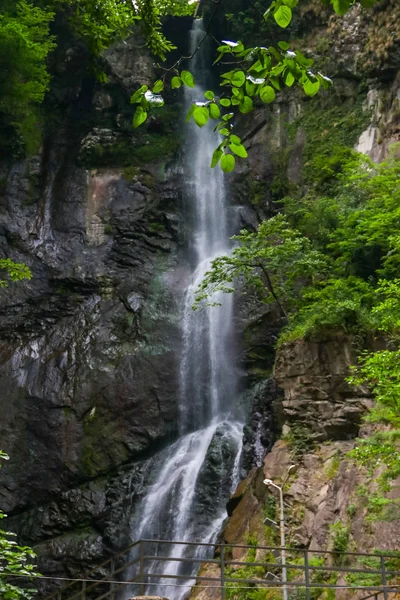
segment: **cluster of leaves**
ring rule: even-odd
[[[102,3],[95,0],[56,0],[56,5],[67,14],[68,19],[74,32],[84,40],[91,53],[96,57],[116,39],[126,35],[129,29],[140,16],[134,12],[131,3],[124,3],[117,0],[102,0]]]
[[[25,279],[31,279],[32,275],[30,269],[25,264],[12,262],[14,261],[8,258],[6,259],[0,259],[0,270],[5,271],[7,275],[9,280],[13,282],[19,281]],[[7,279],[0,279],[0,287],[7,287],[8,283]]]
[[[281,334],[279,344],[299,338],[316,337],[339,331],[358,335],[361,341],[367,335],[385,337],[387,348],[376,352],[363,354],[348,383],[356,385],[368,385],[377,401],[367,418],[370,422],[384,424],[387,429],[359,442],[350,456],[356,460],[372,474],[377,467],[385,467],[378,478],[379,492],[369,500],[375,518],[393,508],[393,502],[384,497],[394,479],[400,475],[400,280],[397,276],[400,264],[400,190],[398,184],[400,177],[400,166],[396,146],[391,156],[381,164],[375,165],[367,157],[351,154],[323,196],[314,188],[306,196],[284,199],[282,203],[284,212],[261,224],[256,232],[243,232],[234,238],[236,243],[231,255],[216,258],[198,289],[195,306],[219,303],[218,294],[213,300],[213,293],[234,292],[236,279],[244,290],[256,291],[263,301],[276,303],[288,322]]]
[[[331,534],[332,542],[332,551],[336,553],[343,553],[347,552],[350,535],[350,528],[342,523],[340,520],[335,523],[330,525],[329,529]],[[343,557],[337,556],[333,558],[335,559],[336,564],[340,564]]]
[[[333,82],[321,73],[314,74],[310,69],[314,61],[305,57],[299,50],[292,51],[289,44],[284,41],[278,42],[277,47],[245,47],[243,43],[226,40],[217,48],[218,54],[214,64],[222,60],[235,64],[235,68],[221,74],[221,87],[226,89],[219,95],[210,90],[204,92],[205,100],[199,100],[192,105],[187,116],[187,121],[192,118],[199,127],[205,126],[210,119],[219,121],[214,130],[225,138],[214,152],[210,167],[215,167],[219,162],[223,171],[230,172],[235,168],[235,156],[246,158],[247,152],[239,136],[234,134],[233,121],[235,114],[232,110],[236,108],[242,114],[250,113],[254,108],[254,103],[259,101],[269,105],[275,100],[277,91],[281,90],[282,86],[291,87],[297,82],[309,97],[316,95],[321,86],[328,89]],[[279,26],[286,29],[292,18],[292,8],[296,6],[298,0],[275,0],[263,16],[266,20],[271,14]],[[191,76],[191,83],[187,84],[177,70],[173,70],[169,84],[172,89],[180,87],[181,81],[194,88],[194,80],[188,71],[184,71],[187,79]],[[167,85],[169,73],[164,74],[162,86]],[[139,117],[133,120],[138,127],[143,121]],[[136,113],[143,115],[143,107],[138,107]],[[158,81],[153,87],[159,87]]]
[[[288,41],[279,41],[276,46],[265,46],[247,47],[240,41],[224,40],[218,48],[215,63],[221,62],[235,67],[221,74],[221,93],[205,92],[205,100],[199,100],[193,104],[188,114],[188,119],[192,118],[199,127],[205,126],[210,119],[219,121],[213,129],[224,137],[214,152],[211,162],[212,168],[219,164],[224,172],[229,173],[235,169],[236,157],[247,158],[247,152],[240,138],[234,133],[234,119],[236,110],[245,115],[253,111],[255,103],[271,104],[275,100],[277,92],[286,87],[290,88],[295,84],[299,85],[308,97],[316,96],[321,87],[327,89],[332,85],[332,81],[320,72],[314,73],[311,69],[314,63],[313,59],[307,58],[298,50],[292,50]],[[298,5],[298,0],[274,0],[263,14],[264,23],[272,18],[279,27],[286,29],[291,23],[293,16],[293,9]],[[170,84],[173,89],[178,87],[179,74],[176,69],[172,68],[163,75],[162,86]],[[331,3],[336,13],[343,16],[356,0],[332,0]],[[145,108],[141,106],[136,109],[135,127],[139,125],[145,120],[143,115]],[[360,0],[361,5],[368,8],[374,4],[375,0]]]
[[[364,557],[358,557],[357,563],[354,568],[362,569],[365,572],[351,573],[346,574],[345,579],[348,584],[355,586],[362,586],[367,587],[382,586],[382,576],[381,572],[382,566],[381,558],[378,556],[366,556]],[[376,549],[370,551],[377,555],[381,554],[385,554],[384,562],[385,570],[390,571],[400,571],[400,556],[399,552],[393,551],[392,552],[388,551],[383,552]],[[380,571],[377,573],[369,573],[368,571]]]
[[[37,113],[35,109],[43,100],[49,84],[49,76],[46,69],[45,60],[48,54],[54,47],[54,40],[49,31],[49,25],[54,16],[53,12],[45,10],[31,4],[25,0],[21,0],[13,6],[9,12],[0,12],[0,76],[3,81],[0,92],[0,123],[3,127],[2,137],[6,137],[10,134],[9,129],[14,127],[27,144],[29,150],[37,146]],[[1,144],[5,143],[5,139],[1,139]]]
[[[280,309],[283,317],[287,318],[288,310],[298,305],[300,288],[296,283],[300,280],[315,283],[325,272],[327,264],[323,254],[312,248],[310,240],[290,226],[284,215],[278,214],[270,219],[262,222],[256,232],[243,231],[233,238],[238,244],[229,256],[220,256],[213,260],[211,269],[205,276],[197,291],[194,308],[198,308],[205,303],[214,305],[220,303],[209,301],[216,292],[226,292],[230,293],[234,291],[233,282],[238,279],[243,283],[244,287],[256,292],[262,300],[268,303],[276,302]]]
[[[34,577],[40,576],[35,569],[35,565],[31,562],[36,556],[30,547],[18,545],[15,540],[15,534],[0,529],[0,596],[5,600],[29,600],[33,597],[37,590],[29,586],[21,587],[12,582],[29,582]],[[0,450],[0,460],[8,460],[9,456]],[[6,516],[0,509],[0,520],[5,518]]]
[[[193,13],[194,5],[187,2],[187,0],[137,0],[134,4],[136,16],[140,19],[141,31],[146,41],[147,46],[155,56],[159,57],[163,62],[166,58],[166,54],[177,48],[162,34],[161,17],[168,14],[179,16],[189,15]]]
[[[34,153],[40,145],[40,113],[38,109],[49,88],[50,78],[45,61],[49,54],[55,47],[57,40],[50,32],[50,26],[56,13],[62,13],[70,24],[72,33],[84,41],[94,59],[114,41],[126,35],[134,24],[138,23],[146,44],[155,55],[162,60],[174,47],[165,37],[161,30],[161,21],[164,14],[184,15],[193,12],[193,5],[189,5],[187,0],[139,0],[135,2],[115,0],[43,0],[38,3],[28,0],[20,0],[16,2],[4,0],[0,9],[0,77],[3,83],[0,93],[0,145],[8,149],[11,140],[14,145],[14,133],[27,152]],[[99,69],[95,69],[101,79],[105,77]]]
[[[359,439],[355,448],[348,455],[366,470],[367,475],[378,483],[378,491],[367,499],[373,519],[383,518],[387,520],[399,517],[398,501],[384,497],[391,488],[391,482],[400,476],[400,319],[400,279],[396,278],[392,280],[380,280],[376,290],[378,300],[373,309],[373,314],[377,320],[378,328],[385,335],[389,348],[371,353],[364,352],[360,357],[358,365],[352,369],[352,375],[348,379],[349,383],[355,385],[367,385],[374,395],[375,405],[366,417],[368,421],[377,424],[383,424],[386,429],[377,431],[370,437]],[[381,471],[377,478],[373,477],[377,468]],[[391,261],[393,252],[386,259]]]
[[[240,279],[245,289],[250,286],[266,302],[277,302],[288,319],[288,324],[281,337],[281,342],[329,331],[364,332],[382,329],[387,333],[397,331],[400,323],[400,308],[398,304],[399,281],[395,278],[400,258],[400,193],[398,185],[400,164],[394,155],[379,165],[375,165],[366,157],[352,153],[348,161],[336,178],[336,185],[329,187],[329,194],[321,196],[314,190],[304,197],[287,198],[282,201],[284,212],[262,223],[256,232],[244,231],[233,238],[237,244],[230,255],[216,258],[198,291],[195,306],[212,302],[213,292],[233,292],[235,279]],[[374,358],[388,368],[388,355],[382,353]],[[390,354],[392,371],[398,358],[397,354]],[[397,392],[392,380],[392,395]],[[376,395],[381,396],[377,388]]]

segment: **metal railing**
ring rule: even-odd
[[[238,592],[247,588],[287,588],[290,594],[296,595],[295,589],[303,589],[306,600],[310,600],[312,589],[347,589],[369,593],[361,599],[388,600],[400,592],[400,555],[394,553],[378,553],[337,552],[294,548],[285,548],[288,561],[285,566],[289,579],[283,584],[279,577],[283,570],[279,559],[283,548],[258,545],[217,544],[141,539],[98,566],[85,577],[71,582],[64,587],[46,596],[40,596],[41,600],[118,600],[118,594],[123,586],[132,586],[133,594],[141,595],[159,583],[170,588],[185,586],[189,589],[194,586],[220,589],[221,600],[225,600],[227,590],[234,586]],[[186,573],[167,574],[163,569],[163,564],[177,562],[186,567]],[[199,566],[204,563],[216,566],[216,575],[196,575]],[[185,552],[193,552],[193,556],[175,556],[164,552],[174,546],[185,546]],[[239,573],[242,568],[253,570],[254,576],[244,577]],[[350,576],[352,583],[336,584],[338,577],[345,578]],[[366,560],[376,564],[376,568],[367,568],[362,565]],[[233,553],[245,555],[243,560],[233,559]],[[367,576],[373,583],[361,584]],[[157,553],[151,553],[151,548],[157,545]],[[248,560],[258,555],[263,557],[258,560]],[[395,563],[396,569],[390,566],[390,561]],[[361,561],[361,567],[356,566]]]

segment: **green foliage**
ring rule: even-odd
[[[348,584],[352,586],[363,586],[367,587],[382,586],[382,577],[381,573],[368,573],[368,569],[379,571],[381,570],[381,559],[377,556],[367,556],[365,557],[359,557],[354,568],[362,569],[366,572],[360,573],[350,573],[346,574],[345,579]],[[398,552],[392,552],[386,551],[385,554],[390,556],[386,557],[385,555],[385,570],[390,571],[400,571],[400,556]],[[375,549],[370,552],[376,554],[382,553],[378,550]]]
[[[310,452],[315,448],[317,443],[313,435],[307,427],[303,424],[297,423],[293,423],[290,428],[290,430],[284,439],[288,444],[291,451],[294,456],[300,456],[308,452]]]
[[[73,31],[85,41],[92,55],[99,56],[103,50],[107,48],[115,39],[123,37],[129,30],[136,20],[140,20],[140,14],[138,10],[135,13],[131,3],[124,3],[117,0],[102,0],[102,3],[95,0],[56,0],[55,4],[67,13]]]
[[[24,264],[14,262],[8,258],[6,259],[0,259],[0,269],[6,272],[8,279],[0,279],[0,287],[8,287],[8,280],[12,282],[19,281],[25,279],[31,279],[32,275],[30,269]]]
[[[314,73],[311,69],[314,63],[313,59],[308,58],[297,49],[292,50],[288,41],[279,41],[276,45],[248,47],[241,41],[224,40],[217,49],[217,57],[214,64],[222,61],[234,67],[230,70],[221,74],[220,88],[224,88],[219,95],[211,91],[206,91],[206,102],[199,101],[192,105],[187,116],[188,121],[192,118],[199,127],[204,127],[210,119],[221,119],[213,129],[226,137],[219,145],[214,152],[211,165],[215,167],[219,162],[223,171],[228,173],[234,170],[236,160],[234,155],[246,157],[248,153],[240,141],[240,152],[236,152],[230,138],[234,134],[234,126],[231,120],[237,110],[243,114],[253,111],[255,102],[272,103],[277,93],[286,87],[290,88],[295,84],[301,87],[305,94],[312,98],[322,89],[329,89],[332,84],[331,79],[318,71]],[[263,20],[267,23],[272,18],[279,27],[285,29],[290,25],[298,0],[273,0],[263,15]],[[181,59],[163,75],[162,86],[170,85],[172,89],[178,88],[184,83],[194,88],[193,78],[188,70],[180,74],[177,68],[183,60]],[[337,14],[344,15],[354,0],[332,0],[332,5]],[[326,169],[325,177],[339,168],[341,157],[336,157]],[[367,1],[372,5],[375,0],[360,0],[363,7]],[[136,126],[140,125],[140,119],[136,118]],[[143,117],[143,111],[136,109]],[[356,132],[353,126],[354,136]]]
[[[350,535],[350,530],[349,526],[345,526],[341,521],[337,521],[337,522],[329,526],[332,542],[332,552],[343,553],[347,551]],[[336,564],[341,564],[343,558],[339,555],[335,555],[334,560]]]
[[[328,479],[333,479],[337,474],[340,466],[341,460],[341,456],[339,452],[338,452],[330,459],[326,469],[325,470],[325,474]]]
[[[39,108],[49,88],[50,78],[46,65],[46,60],[49,54],[55,47],[57,40],[50,33],[50,25],[56,14],[62,14],[69,23],[73,34],[84,41],[94,60],[113,42],[128,34],[133,24],[138,23],[147,45],[155,55],[164,61],[166,53],[175,48],[161,32],[161,19],[166,14],[186,15],[193,13],[194,7],[185,0],[139,0],[133,3],[113,0],[43,0],[37,3],[29,0],[22,0],[18,2],[5,2],[0,9],[0,76],[2,83],[0,94],[0,144],[5,149],[20,150],[21,144],[28,154],[36,152],[40,146],[41,136],[41,120]],[[96,64],[95,69],[101,80],[107,79]],[[156,104],[154,94],[147,101],[152,105]],[[145,118],[137,119],[136,124],[144,122]]]
[[[400,352],[399,348],[400,300],[400,280],[396,278],[392,280],[383,280],[379,282],[376,291],[377,301],[372,312],[378,323],[378,328],[388,336],[392,349],[381,350],[373,353],[362,353],[357,367],[353,367],[351,376],[347,380],[354,385],[367,385],[374,394],[375,404],[367,416],[367,420],[377,424],[381,423],[390,428],[375,433],[370,437],[358,440],[355,448],[348,455],[365,469],[371,480],[377,467],[382,471],[375,480],[378,485],[378,490],[368,498],[369,516],[371,520],[383,519],[388,521],[399,517],[398,501],[386,498],[385,493],[391,490],[391,482],[400,476],[400,419],[399,415],[400,401]]]
[[[291,228],[283,215],[277,215],[267,221],[262,222],[255,233],[244,231],[232,238],[240,244],[234,248],[231,255],[216,258],[212,263],[211,271],[207,272],[196,296],[194,307],[197,308],[214,294],[220,291],[229,293],[234,291],[233,282],[238,278],[248,287],[256,291],[264,302],[276,302],[282,313],[286,318],[285,304],[288,308],[293,306],[298,296],[296,284],[299,279],[313,281],[317,281],[326,268],[326,262],[321,254],[313,249],[309,240],[297,231]]]
[[[36,592],[34,588],[26,586],[20,587],[23,582],[31,581],[33,577],[38,577],[39,575],[35,570],[35,565],[31,562],[36,556],[32,549],[26,546],[18,546],[14,539],[16,534],[0,529],[0,597],[5,600],[30,600]],[[0,450],[0,460],[8,460],[9,456]],[[0,509],[0,520],[5,518],[6,516]],[[16,577],[12,578],[13,574]]]
[[[46,69],[45,61],[48,54],[54,47],[54,40],[49,31],[49,25],[54,16],[54,12],[43,10],[25,0],[20,0],[10,12],[0,12],[0,78],[2,82],[0,93],[0,142],[3,147],[8,145],[8,138],[13,127],[25,143],[28,153],[36,150],[40,142],[40,138],[38,126],[39,119],[37,107],[43,100],[49,85],[49,76]]]
[[[275,596],[265,596],[266,591],[262,589],[257,589],[256,584],[245,587],[240,583],[228,582],[226,585],[226,597],[230,600],[266,600]],[[265,569],[261,566],[255,566],[249,565],[238,568],[226,567],[225,572],[226,577],[234,579],[258,579],[263,577],[265,573]],[[246,544],[254,547],[247,551],[245,559],[247,563],[258,562],[256,556],[258,540],[256,535],[249,534],[246,539]],[[272,561],[272,555],[265,558],[266,562]]]
[[[347,333],[369,330],[371,321],[370,314],[373,291],[369,283],[354,277],[348,277],[344,279],[328,279],[313,287],[306,288],[303,292],[302,297],[305,302],[297,311],[289,325],[283,330],[279,339],[279,345],[297,339],[311,337],[315,338],[328,332],[341,330]]]
[[[353,503],[352,503],[348,505],[346,511],[349,517],[352,518],[356,515],[357,509],[357,505]]]
[[[354,162],[356,154],[352,149],[356,143],[360,135],[370,123],[371,114],[363,109],[364,94],[360,92],[355,99],[351,98],[346,100],[336,97],[334,93],[326,98],[316,98],[309,101],[298,118],[289,127],[289,134],[293,134],[300,128],[306,133],[306,140],[303,155],[304,164],[302,173],[305,183],[314,187],[325,189],[344,169],[349,163]]]
[[[265,506],[264,507],[264,512],[265,518],[267,518],[274,521],[276,518],[276,501],[275,497],[271,494],[270,493],[267,497]]]
[[[351,152],[341,172],[337,173],[329,189],[321,196],[317,190],[309,191],[306,196],[285,198],[283,202],[285,215],[278,215],[260,225],[256,233],[243,232],[234,238],[240,245],[233,249],[231,256],[216,259],[198,291],[195,307],[208,300],[215,291],[234,292],[234,280],[239,279],[243,289],[255,290],[263,301],[277,303],[288,322],[279,339],[279,344],[300,338],[324,336],[331,331],[361,334],[383,330],[398,331],[400,322],[399,280],[393,278],[399,267],[400,234],[399,161],[392,156],[379,165],[374,165],[366,158]],[[367,371],[363,373],[364,380],[379,381],[378,367],[398,372],[399,355],[387,352],[375,355],[374,364],[367,362],[374,370],[369,378]],[[398,399],[393,405],[394,400],[399,394],[397,377],[393,374],[391,382],[390,401],[394,412],[398,411]],[[379,382],[372,386],[379,399]],[[384,401],[379,401],[382,411]]]

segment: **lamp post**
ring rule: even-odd
[[[282,578],[283,588],[283,599],[286,600],[288,599],[288,592],[286,583],[287,581],[286,560],[285,547],[285,526],[284,515],[283,492],[283,488],[287,481],[291,473],[292,473],[297,469],[296,465],[291,465],[288,470],[286,477],[281,487],[276,484],[270,479],[265,479],[263,483],[268,486],[272,486],[278,490],[280,499],[280,527],[281,549]]]

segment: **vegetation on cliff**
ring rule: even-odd
[[[37,4],[22,0],[16,2],[5,0],[0,10],[0,77],[3,83],[0,92],[0,150],[5,154],[11,150],[15,155],[24,151],[34,153],[40,145],[42,117],[40,107],[50,86],[50,76],[47,59],[58,43],[54,21],[63,21],[74,39],[84,42],[93,59],[92,67],[100,79],[105,78],[99,62],[95,62],[103,50],[115,40],[127,35],[133,25],[138,23],[138,29],[152,53],[162,60],[174,47],[162,33],[161,22],[163,15],[170,14],[184,15],[193,12],[193,7],[185,0],[143,0],[133,3],[127,3],[116,0],[43,0]]]
[[[356,336],[362,349],[365,341],[385,339],[386,349],[361,355],[360,364],[349,381],[357,385],[367,383],[375,395],[376,406],[368,415],[368,421],[386,425],[390,429],[378,432],[372,437],[361,441],[351,455],[370,471],[380,464],[386,468],[380,479],[380,489],[374,501],[384,507],[394,504],[380,495],[391,488],[389,482],[400,475],[400,455],[397,445],[400,434],[399,412],[400,404],[400,358],[399,354],[400,296],[400,281],[397,277],[400,263],[400,199],[399,194],[400,162],[397,157],[398,148],[394,145],[391,155],[378,166],[364,156],[350,151],[343,153],[339,168],[332,170],[328,163],[323,176],[305,193],[284,197],[279,205],[283,212],[261,224],[256,232],[244,231],[234,238],[239,244],[230,255],[215,259],[198,292],[196,307],[205,302],[212,303],[212,296],[215,291],[234,292],[234,279],[239,279],[247,290],[256,291],[262,301],[277,303],[286,322],[277,344],[300,339],[322,339],[332,333],[340,331]]]
[[[14,539],[16,534],[0,529],[0,596],[5,600],[30,600],[37,591],[25,583],[30,581],[32,577],[39,576],[35,570],[35,565],[31,562],[36,556],[32,549],[26,546],[18,546]],[[0,460],[8,460],[9,456],[0,450]],[[4,519],[6,516],[0,509],[0,520]],[[26,584],[21,587],[22,582]]]

